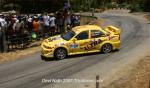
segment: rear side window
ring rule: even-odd
[[[89,37],[89,31],[84,31],[80,33],[76,36],[77,41],[78,40],[82,40],[90,38]]]
[[[91,38],[98,38],[104,36],[104,33],[99,30],[91,30]]]

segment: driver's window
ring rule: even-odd
[[[80,33],[76,36],[77,41],[78,40],[82,40],[90,38],[89,37],[89,31],[84,31]]]

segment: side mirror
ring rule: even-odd
[[[72,39],[73,43],[74,42],[78,40],[75,38]]]

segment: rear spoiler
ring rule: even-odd
[[[121,31],[119,28],[112,26],[108,26],[103,30],[105,30],[111,33],[113,32],[115,35],[120,35]]]

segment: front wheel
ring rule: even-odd
[[[67,51],[66,50],[62,48],[57,48],[59,49],[56,49],[54,54],[55,58],[59,59],[63,59],[67,57]]]
[[[41,55],[41,59],[44,60],[48,59],[44,56],[42,55]]]
[[[105,53],[110,53],[112,50],[112,45],[110,44],[104,44],[101,49],[102,52]]]

